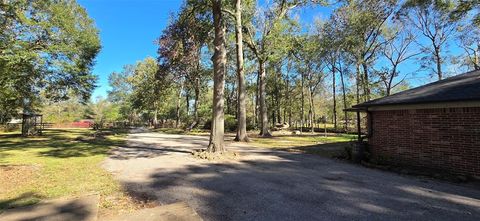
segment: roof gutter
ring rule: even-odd
[[[366,107],[356,107],[354,106],[350,108],[343,109],[343,111],[348,112],[367,112],[368,110],[368,108]]]
[[[393,104],[373,105],[363,106],[355,105],[350,108],[344,109],[344,111],[354,112],[361,111],[359,112],[378,111],[403,110],[426,109],[451,108],[455,108],[476,107],[480,107],[480,101],[476,100],[472,100],[470,101],[460,101],[438,102],[429,102],[419,103],[397,104]]]

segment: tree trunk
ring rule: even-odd
[[[443,79],[442,66],[441,67],[442,63],[441,57],[440,50],[438,47],[435,47],[434,56],[435,56],[436,66],[438,78],[438,80],[442,80]]]
[[[386,86],[386,96],[389,96],[391,93],[391,83],[388,83]]]
[[[285,84],[285,91],[284,108],[284,122],[287,122],[287,110],[289,114],[290,113],[292,113],[289,111],[290,107],[290,100],[289,83],[289,74],[287,69]],[[291,126],[291,120],[289,117],[288,122],[290,128]]]
[[[260,72],[258,72],[257,75],[255,91],[255,116],[256,123],[254,124],[258,129],[261,128],[261,124],[260,113],[259,114],[260,110],[259,98],[260,78]]]
[[[360,68],[359,64],[357,64],[356,69],[356,100],[357,104],[360,104],[360,93],[361,81],[361,77]]]
[[[332,74],[333,96],[333,117],[334,129],[336,132],[337,128],[337,117],[336,100],[336,82],[335,67],[336,66],[332,65]]]
[[[214,73],[214,91],[212,109],[212,124],[210,136],[210,141],[207,150],[209,152],[225,152],[224,139],[224,92],[225,82],[226,60],[225,35],[225,28],[222,13],[222,0],[212,0],[212,8],[214,23],[214,54],[212,58]]]
[[[155,108],[154,115],[153,124],[154,128],[157,128],[158,126],[158,110],[155,104]]]
[[[289,127],[292,127],[292,118],[291,120],[292,114],[292,108],[290,104],[291,104],[291,98],[289,80],[289,72],[287,72],[286,81],[286,97],[285,101],[287,102],[286,108],[288,109],[288,121]]]
[[[345,84],[344,79],[343,71],[340,71],[340,75],[342,87],[343,103],[344,107],[344,128],[346,133],[348,130],[348,115],[347,111],[345,111],[347,109],[346,92]]]
[[[276,71],[274,66],[272,66],[273,76],[273,87],[272,91],[270,95],[271,99],[271,103],[272,111],[271,109],[272,115],[272,119],[271,124],[272,122],[272,128],[275,128],[277,121],[278,115],[276,110],[278,109],[277,102],[276,102],[278,97],[277,96],[277,84]]]
[[[238,93],[237,108],[237,131],[235,141],[245,142],[249,141],[247,134],[246,127],[246,87],[244,71],[243,41],[242,22],[242,0],[236,0],[235,11],[235,29],[236,39],[237,61],[237,76],[238,84],[237,89]]]
[[[272,104],[271,106],[273,107],[271,113],[272,118],[271,123],[272,123],[271,126],[273,128],[275,128],[276,118],[276,112],[274,108],[275,108],[275,101],[274,96],[271,96],[271,104]]]
[[[256,94],[252,96],[252,101],[253,101],[255,102],[252,102],[253,110],[253,119],[252,117],[253,123],[252,121],[253,125],[257,125],[257,96]]]
[[[187,90],[186,93],[185,100],[186,98],[186,106],[185,111],[186,109],[186,115],[189,116],[190,99],[190,95],[189,92],[191,91]]]
[[[369,101],[370,99],[370,85],[368,73],[368,68],[366,63],[364,62],[362,63],[363,73],[363,78],[364,82],[363,82],[365,97],[366,101]]]
[[[278,84],[276,86],[276,102],[277,110],[276,108],[277,114],[277,123],[280,124],[282,123],[281,108],[281,101],[282,99],[280,91]],[[280,80],[281,78],[281,68],[279,68],[278,77]]]
[[[178,128],[180,123],[180,108],[181,96],[183,89],[183,83],[181,83],[181,85],[178,95],[176,107],[176,118],[175,127]]]
[[[361,76],[359,64],[357,64],[356,69],[357,73],[356,74],[356,96],[357,104],[361,103],[360,102],[360,86]],[[360,126],[361,126],[360,120],[361,120],[360,116],[360,112],[358,110],[356,113],[357,122],[358,140],[359,142],[361,139],[361,130]]]
[[[265,61],[261,59],[259,59],[259,92],[260,114],[260,119],[261,117],[260,127],[261,133],[260,131],[260,136],[266,137],[270,137],[271,135],[268,128],[269,127],[268,122],[268,116],[266,102],[266,78]]]
[[[396,65],[393,65],[391,75],[390,73],[390,77],[387,85],[386,91],[386,95],[388,96],[391,95],[391,92],[393,80],[395,76],[396,70]]]
[[[301,77],[301,118],[300,133],[304,132],[303,131],[304,121],[304,75],[302,72]]]
[[[478,53],[480,52],[480,43],[477,43],[477,48],[474,52],[474,59],[473,64],[474,62],[473,66],[474,64],[474,70],[480,70],[480,65]]]
[[[292,111],[290,107],[289,112],[288,119],[289,127],[292,127]]]
[[[230,107],[232,106],[230,105],[232,101],[231,96],[229,92],[228,86],[228,82],[226,82],[226,90],[227,88],[226,92],[227,90],[226,94],[227,94],[225,99],[226,103],[226,112],[224,113],[229,114],[231,113]]]
[[[235,11],[235,27],[236,41],[237,63],[237,78],[238,82],[237,89],[238,96],[237,103],[237,131],[235,141],[245,142],[249,141],[247,134],[246,127],[246,87],[244,71],[244,66],[243,43],[242,20],[242,0],[236,0]]]
[[[201,64],[201,47],[198,47],[196,55],[196,59],[197,67],[196,66],[197,75],[195,79],[195,96],[194,111],[194,115],[195,123],[194,128],[197,124],[201,123],[199,122],[200,120],[198,114],[199,101],[200,97],[201,83],[201,71],[202,73]]]
[[[315,116],[314,109],[314,92],[311,87],[310,89],[309,87],[310,93],[310,108],[309,112],[311,132],[314,133],[315,118],[314,114]]]
[[[236,99],[238,94],[237,91],[236,82],[233,82],[232,85],[230,92],[229,90],[230,94],[228,95],[229,101],[228,99],[228,103],[227,110],[228,108],[227,114],[234,115],[236,119],[237,118],[238,100],[234,100]]]
[[[186,129],[189,131],[196,127],[199,123],[198,109],[200,92],[200,85],[198,77],[195,80],[195,86],[194,91],[195,93],[194,108],[193,112],[194,120],[190,126]]]
[[[194,118],[196,123],[198,124],[199,118],[198,114],[198,110],[200,94],[200,81],[197,77],[196,81],[195,92],[194,110]]]

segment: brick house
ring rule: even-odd
[[[393,164],[427,168],[445,171],[456,174],[472,176],[478,178],[480,177],[480,71],[473,71],[408,90],[389,96],[359,104],[352,107],[353,109],[367,113],[368,143],[368,148],[373,158],[382,161]]]

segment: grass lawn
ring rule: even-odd
[[[112,210],[130,209],[132,202],[123,192],[120,184],[114,180],[112,175],[101,168],[101,163],[107,155],[110,147],[124,144],[124,135],[110,133],[104,136],[93,136],[94,131],[86,129],[51,129],[45,130],[43,136],[24,138],[12,133],[0,133],[0,212],[4,209],[37,203],[42,199],[77,196],[89,193],[99,193],[101,197],[101,209]]]
[[[346,134],[338,134],[330,133],[325,137],[323,133],[318,133],[312,134],[307,132],[301,135],[279,134],[274,132],[272,137],[268,138],[264,138],[252,135],[250,136],[251,144],[254,146],[262,148],[271,148],[295,152],[301,152],[329,157],[336,157],[344,154],[345,148],[349,147],[351,141],[355,140],[356,135]]]
[[[319,133],[313,134],[305,133],[302,135],[278,135],[273,132],[273,136],[269,138],[264,138],[256,136],[251,136],[252,145],[253,143],[261,147],[282,148],[289,147],[293,145],[299,145],[297,146],[320,144],[328,143],[345,142],[353,141],[356,137],[356,135],[344,134],[329,134],[325,138],[324,134],[317,134]]]

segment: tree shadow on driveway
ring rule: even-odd
[[[208,146],[209,137],[193,136],[187,136],[187,138],[183,137],[180,135],[169,135],[168,140],[158,140],[159,136],[151,136],[142,134],[129,135],[127,144],[119,146],[110,151],[110,159],[127,160],[141,158],[153,158],[166,155],[175,154],[182,154],[191,155],[192,151],[199,148]],[[182,146],[178,145],[182,143]]]
[[[259,158],[244,157],[239,162],[221,163],[209,162],[191,163],[192,159],[187,155],[177,167],[157,168],[143,181],[123,179],[123,184],[132,194],[136,191],[150,194],[162,204],[166,204],[184,201],[188,203],[206,220],[480,220],[480,190],[437,181],[407,177],[348,164],[311,155],[274,151],[250,152]]]
[[[111,151],[110,158],[124,160],[140,158],[152,158],[164,155],[175,153],[180,153],[191,154],[191,151],[185,150],[179,150],[172,146],[170,147],[164,147],[160,149],[154,146],[150,146],[147,144],[143,145],[139,144],[135,144],[137,145],[120,146]]]

